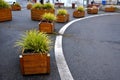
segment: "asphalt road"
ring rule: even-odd
[[[23,32],[27,30],[34,29],[38,29],[38,23],[41,21],[32,21],[30,15],[30,11],[25,8],[22,8],[22,11],[12,11],[12,19],[13,17],[12,21],[2,22],[0,22],[0,46],[1,44],[0,49],[0,80],[57,80],[55,79],[60,80],[59,74],[57,69],[56,62],[54,58],[54,54],[53,49],[50,51],[51,57],[50,56],[51,60],[51,73],[48,75],[36,75],[24,76],[21,74],[19,60],[19,54],[21,54],[20,50],[17,50],[19,49],[14,47],[16,39],[17,41],[18,39]],[[53,41],[54,42],[55,35],[51,35],[51,38]]]
[[[63,49],[65,57],[66,60],[74,79],[77,80],[120,80],[120,41],[120,21],[119,23],[120,18],[120,14],[115,14],[117,15],[112,15],[96,17],[92,18],[86,19],[76,22],[69,26],[65,32],[63,39]]]
[[[72,74],[74,79],[77,80],[120,80],[119,73],[120,75],[120,65],[119,61],[120,53],[119,47],[120,49],[119,42],[120,38],[119,37],[120,30],[119,25],[120,15],[114,15],[112,16],[107,16],[91,18],[80,21],[74,23],[66,30],[64,35],[63,36],[63,47],[65,58]],[[14,47],[14,43],[20,36],[24,31],[31,29],[38,29],[38,25],[39,21],[32,21],[30,17],[30,11],[28,10],[24,7],[22,7],[22,11],[12,11],[13,18],[12,21],[2,22],[0,22],[0,80],[61,80],[58,71],[55,59],[54,50],[53,48],[50,52],[51,56],[51,73],[48,75],[35,75],[25,76],[21,75],[19,64],[19,57],[20,51],[16,48]],[[55,32],[58,33],[58,31],[67,23],[55,23]],[[70,14],[70,21],[76,19],[72,17],[72,13],[74,9],[67,9]],[[54,43],[56,35],[58,34],[50,34],[51,38]],[[105,12],[100,11],[99,14],[103,13]],[[86,14],[86,16],[91,16],[87,14]]]

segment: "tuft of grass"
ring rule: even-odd
[[[83,12],[85,10],[83,6],[78,6],[76,10]]]
[[[43,6],[44,9],[54,9],[54,5],[50,3],[45,3]]]
[[[56,20],[56,16],[54,14],[50,13],[46,13],[42,15],[42,19],[47,21],[51,22]]]
[[[38,3],[33,4],[32,8],[40,9],[44,7],[43,6],[42,4],[38,2]]]
[[[19,6],[21,5],[17,2],[16,1],[14,5]]]
[[[93,9],[97,9],[97,7],[96,6],[92,6]]]
[[[14,46],[18,46],[26,51],[28,51],[28,50],[33,52],[34,53],[41,53],[39,54],[48,53],[50,50],[51,46],[50,45],[52,41],[51,41],[47,35],[48,34],[46,34],[42,32],[40,32],[36,30],[28,30],[30,31],[26,31],[23,35],[22,34],[20,40],[18,40],[14,43],[17,44]]]
[[[64,15],[68,14],[67,10],[65,9],[59,9],[57,12],[58,15]]]
[[[111,5],[109,6],[115,8],[115,6],[113,5]]]
[[[6,2],[4,0],[0,0],[0,8],[10,8],[10,5]]]

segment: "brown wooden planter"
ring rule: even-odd
[[[94,6],[99,7],[101,5],[99,4],[88,4],[87,7],[92,8]]]
[[[32,4],[27,4],[27,9],[31,9],[32,8]]]
[[[44,9],[31,9],[31,19],[34,20],[42,20],[42,15],[45,13],[51,13],[55,14],[55,10],[53,9],[48,9],[50,10]]]
[[[85,11],[81,12],[82,11],[77,11],[77,10],[73,12],[73,17],[78,18],[80,18],[85,16]]]
[[[57,17],[57,20],[55,21],[60,22],[65,22],[69,21],[69,14],[65,15],[59,15],[55,16]]]
[[[88,8],[87,11],[88,14],[98,14],[98,8]]]
[[[53,9],[44,9],[44,13],[50,13],[55,14],[55,10]]]
[[[11,7],[13,11],[17,11],[21,10],[21,6],[15,5],[11,5]]]
[[[106,7],[105,10],[105,12],[115,12],[115,8],[113,7]]]
[[[47,33],[53,33],[54,31],[54,23],[44,22],[41,21],[39,24],[39,31]]]
[[[10,8],[0,8],[0,22],[5,21],[12,20],[12,12]]]
[[[43,74],[50,73],[50,55],[46,54],[45,56],[45,54],[33,53],[28,53],[24,54],[24,52],[21,56],[20,54],[20,65],[21,71],[23,75],[36,74]]]
[[[69,14],[65,15],[67,16],[67,23],[69,20]]]
[[[43,11],[44,10],[36,9],[31,9],[31,19],[34,20],[41,20],[42,19]]]

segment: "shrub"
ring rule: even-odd
[[[31,9],[33,4],[29,1],[27,4],[27,9]]]
[[[109,6],[114,8],[116,6],[113,5],[111,5]]]
[[[53,5],[50,3],[45,3],[43,6],[44,9],[54,9],[54,5]]]
[[[92,6],[93,9],[97,9],[97,7],[96,6]]]
[[[57,11],[58,15],[64,15],[68,14],[67,10],[65,9],[60,9]]]
[[[4,0],[0,0],[0,8],[10,8],[10,5],[6,2]]]
[[[21,5],[17,2],[16,2],[12,5],[19,6]]]
[[[40,9],[44,7],[43,6],[41,3],[36,3],[34,4],[33,4],[32,8]]]
[[[84,11],[84,7],[83,6],[79,6],[78,5],[77,10],[83,12]]]
[[[42,17],[43,20],[51,22],[56,20],[56,16],[54,14],[50,13],[45,13]]]
[[[28,2],[27,5],[34,5],[30,2]]]
[[[15,46],[19,46],[20,48],[24,49],[25,52],[39,53],[43,54],[44,53],[48,53],[50,51],[51,45],[50,47],[51,41],[47,35],[48,34],[46,34],[42,32],[40,32],[36,30],[28,30],[30,31],[26,31],[25,34],[21,35],[21,36],[20,40],[16,41],[15,45],[16,44]]]

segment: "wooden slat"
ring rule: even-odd
[[[54,32],[54,23],[42,22],[40,23],[39,24],[39,29],[41,32],[52,33]]]
[[[13,5],[11,7],[13,11],[17,11],[21,10],[21,6]]]
[[[34,20],[42,20],[42,15],[45,13],[51,13],[55,14],[55,10],[53,9],[31,9],[31,19]]]
[[[12,13],[11,9],[7,8],[4,8],[0,9],[0,21],[5,21],[12,20]]]
[[[23,57],[21,59],[20,57],[21,70],[22,74],[26,75],[29,74],[39,74],[43,73],[41,74],[45,73],[49,73],[50,71],[50,56],[38,54],[26,54],[21,56]]]
[[[68,20],[68,16],[66,15],[57,15],[57,20],[55,21],[60,22],[67,22]]]
[[[82,12],[78,11],[74,11],[73,14],[74,17],[79,18],[86,16],[85,15],[85,11]]]

